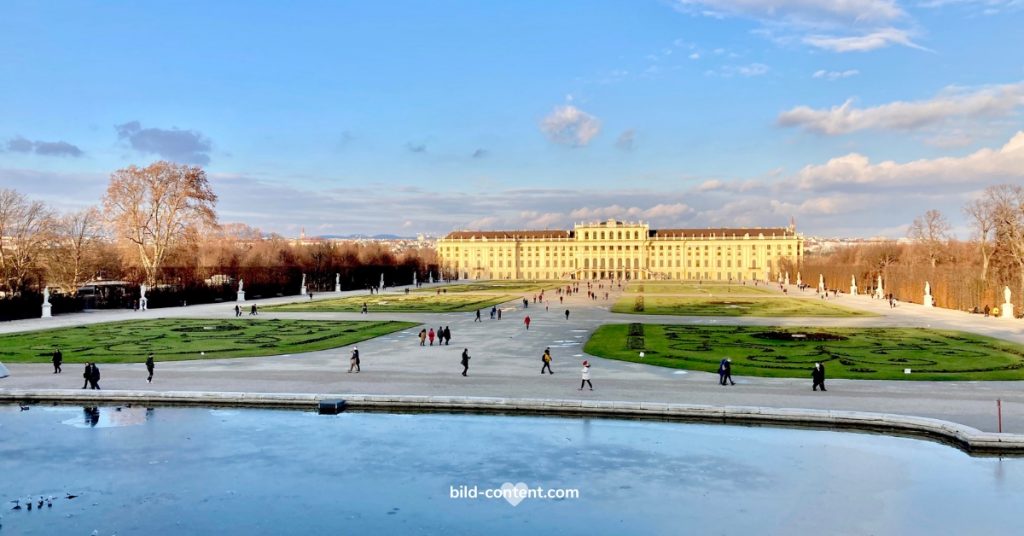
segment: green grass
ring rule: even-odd
[[[437,295],[433,293],[420,293],[412,292],[408,294],[394,294],[355,296],[322,300],[300,302],[263,307],[264,312],[359,312],[365,302],[369,312],[465,312],[481,309],[488,309],[493,305],[523,299],[518,295],[453,293]]]
[[[804,298],[775,297],[769,298],[716,296],[707,298],[662,296],[656,295],[624,295],[612,307],[612,312],[623,313],[687,316],[759,316],[763,317],[790,316],[822,316],[833,317],[878,316],[872,313],[841,307],[820,299]],[[639,301],[642,297],[643,309],[639,309]]]
[[[438,287],[415,289],[414,293],[428,293],[435,294],[439,288],[450,293],[472,293],[489,292],[512,293],[534,293],[543,290],[554,290],[560,286],[564,286],[568,283],[555,281],[498,281],[489,281],[446,285]]]
[[[249,357],[307,352],[340,347],[415,326],[415,323],[390,321],[336,321],[228,319],[153,319],[90,325],[14,334],[0,336],[0,362],[49,362],[54,347],[60,347],[66,362],[130,363],[144,362],[149,353],[153,353],[158,361]]]
[[[641,282],[632,282],[626,287],[625,292],[635,294],[641,293],[650,294],[685,294],[708,295],[735,294],[769,294],[778,293],[764,284],[756,286],[751,282],[744,284],[683,282],[679,281],[645,281]]]
[[[716,372],[720,359],[728,357],[733,359],[733,375],[809,378],[814,362],[825,363],[828,378],[901,380],[1024,380],[1024,346],[988,337],[961,332],[915,328],[794,328],[743,326],[703,326],[642,324],[642,335],[629,336],[630,324],[602,325],[588,341],[584,349],[590,355],[675,368]],[[791,338],[792,333],[807,335],[804,339]],[[641,350],[646,354],[644,358],[638,357]],[[912,374],[903,373],[909,368]]]

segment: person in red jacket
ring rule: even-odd
[[[530,324],[531,320],[529,316],[526,316],[524,319],[524,323],[527,330],[529,329]]]

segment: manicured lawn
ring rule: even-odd
[[[418,292],[410,292],[410,294],[393,294],[354,296],[332,299],[300,302],[264,307],[262,311],[287,312],[359,312],[365,302],[369,312],[466,312],[481,309],[489,309],[492,305],[521,300],[521,296],[516,295],[498,294],[449,293],[438,295],[434,293]]]
[[[623,313],[688,316],[818,316],[838,317],[859,316],[877,316],[872,313],[846,308],[823,300],[812,298],[767,297],[763,298],[718,296],[705,298],[660,296],[656,295],[624,295],[612,307],[612,312]],[[644,301],[641,309],[639,300]]]
[[[712,283],[707,283],[672,281],[638,281],[629,283],[625,290],[628,293],[637,294],[641,293],[650,294],[683,294],[706,295],[739,294],[765,294],[778,293],[777,287],[770,287],[763,283],[755,286],[751,281],[744,285],[739,283],[731,284],[718,282]]]
[[[1024,346],[987,337],[962,332],[911,328],[794,328],[743,326],[705,326],[638,324],[601,325],[583,348],[590,355],[675,368],[716,372],[721,358],[732,358],[734,376],[756,376],[808,378],[815,362],[824,362],[828,378],[923,380],[1024,380]],[[646,354],[643,358],[638,357],[641,350]],[[903,369],[911,369],[911,374],[905,374]]]
[[[511,293],[535,293],[544,290],[554,290],[560,286],[564,287],[569,282],[549,281],[502,281],[489,281],[453,284],[430,288],[424,288],[413,290],[417,293],[429,293],[436,294],[438,288],[449,293],[475,293],[488,292]]]
[[[6,335],[0,336],[0,362],[49,362],[54,347],[60,347],[66,362],[128,363],[143,362],[153,352],[157,361],[249,357],[307,352],[341,347],[411,327],[416,323],[389,321],[335,321],[230,319],[153,319],[99,324]]]

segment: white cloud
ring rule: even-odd
[[[1018,83],[984,87],[972,90],[952,87],[948,88],[932,99],[917,101],[900,101],[869,108],[855,108],[851,99],[846,101],[843,105],[826,109],[815,109],[805,106],[799,106],[780,114],[776,122],[782,127],[799,127],[809,131],[830,135],[844,134],[867,129],[912,130],[944,122],[952,118],[972,119],[1005,115],[1024,105],[1024,82]]]
[[[540,129],[548,136],[549,140],[555,143],[580,147],[588,145],[590,141],[600,133],[602,123],[597,118],[571,105],[557,106],[548,116],[541,121]]]
[[[827,22],[847,22],[851,23],[892,21],[904,17],[906,13],[897,4],[895,0],[676,0],[676,6],[684,11],[714,16],[735,16],[766,20],[780,20],[809,25]]]
[[[868,157],[855,153],[831,159],[826,164],[806,166],[793,178],[799,188],[806,190],[819,190],[866,186],[879,187],[892,187],[915,186],[926,188],[943,184],[976,184],[984,181],[999,180],[1024,181],[1024,130],[1015,134],[1006,144],[997,149],[986,148],[962,157],[945,157],[898,163],[888,160],[873,165]]]
[[[816,79],[825,79],[829,81],[834,81],[840,79],[856,76],[860,74],[859,70],[854,69],[839,71],[818,70],[811,76]]]
[[[817,35],[809,35],[803,38],[803,43],[819,48],[836,52],[864,52],[886,47],[895,44],[926,51],[930,50],[915,43],[911,39],[910,32],[906,30],[892,27],[886,27],[865,34],[849,36]]]
[[[699,52],[694,52],[690,54],[689,57],[692,60],[696,60],[700,59],[701,56]]]
[[[706,75],[719,76],[729,78],[734,76],[751,77],[756,77],[765,75],[770,71],[770,67],[764,64],[758,63],[753,63],[746,65],[726,65],[717,70],[706,71]]]
[[[683,203],[673,203],[671,204],[658,204],[646,209],[634,206],[626,207],[616,204],[600,207],[584,207],[575,209],[570,212],[571,217],[578,220],[598,220],[610,218],[625,219],[675,219],[692,212],[692,208]]]

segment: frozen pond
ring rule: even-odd
[[[0,406],[0,534],[120,535],[199,534],[681,534],[1019,534],[1019,505],[1024,504],[1024,459],[973,458],[954,448],[921,440],[839,432],[617,420],[473,415],[349,413],[331,417],[296,411],[181,408],[39,407]],[[478,491],[521,483],[531,488],[579,489],[579,498],[552,499],[526,498],[514,506],[504,498],[452,499],[453,493],[476,486]],[[15,510],[13,500],[54,496],[50,507]]]

